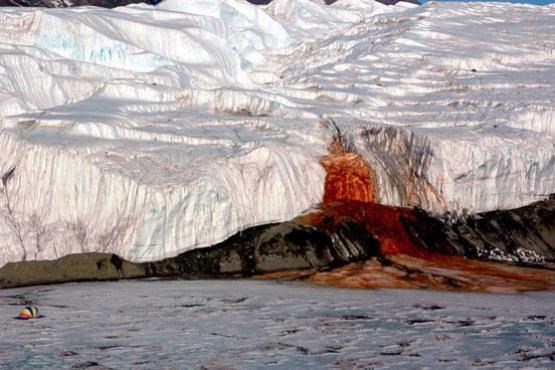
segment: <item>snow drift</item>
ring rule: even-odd
[[[540,7],[504,4],[429,4],[418,7],[404,3],[389,7],[370,0],[341,0],[331,5],[309,0],[277,0],[262,8],[239,0],[167,0],[154,7],[144,4],[108,9],[88,7],[69,9],[0,8],[0,172],[2,179],[0,234],[0,264],[25,259],[48,259],[88,251],[113,252],[133,261],[156,260],[217,243],[247,227],[290,219],[322,201],[326,173],[320,162],[335,136],[339,136],[348,148],[362,156],[373,172],[375,201],[392,205],[414,205],[438,212],[465,208],[476,211],[520,206],[542,198],[555,190],[555,137],[553,103],[555,99],[555,6]]]

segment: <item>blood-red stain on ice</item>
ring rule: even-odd
[[[358,154],[347,152],[343,147],[340,140],[336,138],[330,146],[329,154],[322,158],[321,162],[326,171],[325,190],[321,211],[305,217],[304,222],[324,228],[334,218],[337,225],[342,219],[348,218],[366,227],[369,233],[378,239],[382,254],[404,253],[414,255],[421,255],[426,252],[414,244],[401,223],[402,218],[409,222],[414,221],[414,216],[412,210],[408,208],[386,206],[375,203],[375,189],[372,171],[364,159]]]
[[[330,147],[330,154],[322,158],[321,162],[326,171],[325,190],[323,202],[328,203],[336,201],[356,201],[370,203],[375,201],[373,176],[370,169],[362,157],[357,154],[346,152],[337,138]]]
[[[375,259],[364,262],[354,263],[325,272],[286,271],[265,276],[274,279],[305,279],[318,284],[357,288],[408,288],[457,289],[469,291],[509,292],[544,289],[551,287],[555,282],[555,273],[489,262],[471,260],[460,256],[436,253],[425,248],[420,234],[415,235],[414,229],[434,239],[436,231],[412,208],[386,206],[375,203],[376,188],[372,170],[360,155],[347,152],[342,146],[340,140],[335,139],[330,148],[329,154],[322,158],[321,162],[327,173],[323,201],[318,210],[298,218],[296,222],[322,229],[333,230],[346,221],[353,221],[365,227],[369,234],[379,241],[381,260]],[[409,228],[414,230],[411,234]]]

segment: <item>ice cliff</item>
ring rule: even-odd
[[[92,251],[112,252],[133,261],[156,260],[217,243],[247,227],[290,219],[322,201],[326,174],[322,162],[334,138],[340,137],[345,148],[363,158],[372,173],[372,200],[389,205],[416,205],[432,211],[461,210],[481,211],[525,205],[555,191],[555,6],[467,3],[386,6],[370,0],[341,0],[329,6],[317,0],[276,0],[264,7],[238,0],[166,0],[155,6],[143,4],[109,9],[86,7],[70,9],[0,8],[0,174],[2,178],[0,201],[0,266],[10,261],[54,258],[73,253]]]

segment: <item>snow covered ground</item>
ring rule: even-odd
[[[338,129],[351,149],[363,154],[374,172],[378,202],[397,205],[418,205],[434,211],[459,209],[484,210],[521,206],[555,191],[555,6],[539,7],[507,4],[463,3],[385,6],[370,0],[341,0],[329,7],[316,0],[277,0],[261,8],[240,0],[166,0],[157,6],[135,5],[111,10],[88,7],[69,9],[0,8],[0,174],[14,174],[3,178],[0,213],[0,264],[25,259],[49,259],[72,253],[92,251],[113,252],[133,261],[156,260],[218,242],[249,226],[290,219],[322,200],[325,173],[319,162]]]
[[[555,313],[553,292],[513,295],[458,294],[423,291],[386,291],[346,290],[269,282],[244,281],[128,281],[112,283],[73,284],[0,291],[0,367],[4,369],[39,368],[189,369],[292,368],[350,369],[361,368],[392,369],[412,369],[433,368],[464,369],[480,367],[491,369],[551,368],[555,355]],[[46,318],[24,322],[13,319],[21,307],[30,304],[37,305]]]

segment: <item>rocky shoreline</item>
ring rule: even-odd
[[[10,263],[0,269],[0,289],[31,285],[71,282],[145,278],[186,278],[257,277],[277,279],[301,279],[319,284],[365,288],[394,287],[492,291],[513,291],[549,289],[555,281],[555,199],[550,199],[509,211],[498,211],[469,215],[451,215],[435,216],[415,208],[388,207],[364,202],[332,202],[311,213],[283,223],[260,226],[245,230],[214,246],[187,252],[176,257],[150,263],[130,263],[113,254],[91,253],[65,256],[57,260]]]

